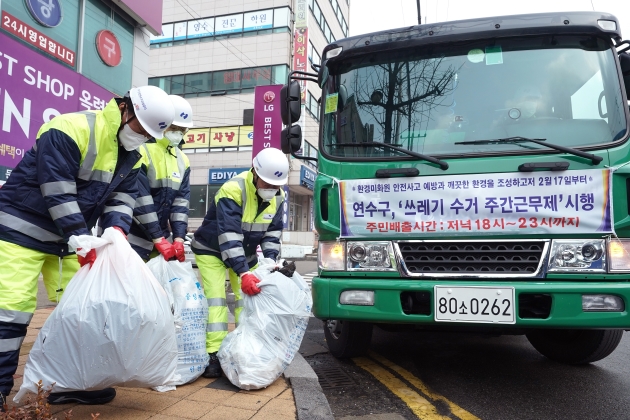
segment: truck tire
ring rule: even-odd
[[[603,359],[612,353],[616,348],[621,340],[623,334],[623,330],[568,330],[543,329],[530,331],[525,335],[529,341],[536,350],[546,357],[554,361],[566,364],[577,365],[587,364]]]
[[[371,341],[373,326],[372,324],[351,321],[333,320],[324,321],[324,331],[326,340],[330,353],[337,358],[348,358],[358,356],[365,355],[369,347]]]

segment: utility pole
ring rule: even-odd
[[[421,10],[420,1],[422,0],[416,0],[417,5],[418,23],[418,24],[422,24],[421,14]]]

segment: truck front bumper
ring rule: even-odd
[[[400,323],[446,325],[471,325],[467,323],[436,322],[434,315],[435,308],[433,300],[434,286],[439,285],[455,287],[463,286],[513,287],[515,291],[516,323],[510,325],[500,324],[501,327],[554,328],[630,328],[630,315],[628,311],[630,300],[630,282],[604,282],[549,281],[544,279],[515,281],[494,279],[490,281],[420,280],[337,278],[315,277],[312,283],[314,304],[313,313],[319,319],[337,319],[379,323]],[[626,308],[620,312],[585,312],[582,308],[582,294],[608,294],[622,297]],[[520,305],[525,305],[520,297],[528,294],[544,295],[551,298],[551,305],[547,318],[541,319],[522,315]],[[422,292],[429,293],[430,299],[426,314],[409,314],[404,311],[400,295],[406,292]],[[374,291],[374,306],[343,305],[339,303],[340,295],[344,290],[365,290]],[[491,327],[497,325],[484,323],[480,325]]]

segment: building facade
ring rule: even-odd
[[[251,166],[254,112],[254,90],[256,86],[285,84],[289,70],[312,71],[311,63],[319,64],[322,51],[327,44],[348,35],[349,0],[226,0],[200,1],[164,0],[162,34],[151,37],[149,83],[161,87],[169,93],[184,96],[193,106],[195,128],[187,134],[184,149],[191,161],[191,195],[189,228],[192,232],[201,224],[209,203],[225,181]],[[291,170],[284,209],[285,229],[283,235],[283,246],[310,247],[314,243],[313,222],[313,184],[317,170],[315,163],[291,158]],[[319,129],[319,102],[321,91],[316,83],[307,82],[303,88],[303,116],[301,122],[304,140],[301,154],[317,158],[317,140]]]
[[[0,29],[0,163],[0,185],[4,183],[11,172],[34,143],[40,126],[59,114],[90,109],[101,109],[115,96],[122,96],[133,86],[146,85],[148,80],[150,35],[161,33],[162,0],[0,0],[1,20]]]

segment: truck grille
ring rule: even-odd
[[[464,276],[479,277],[535,277],[539,272],[548,247],[548,241],[540,240],[504,240],[502,241],[400,241],[396,243],[398,256],[405,274],[412,277],[420,276],[433,277],[460,277]]]

